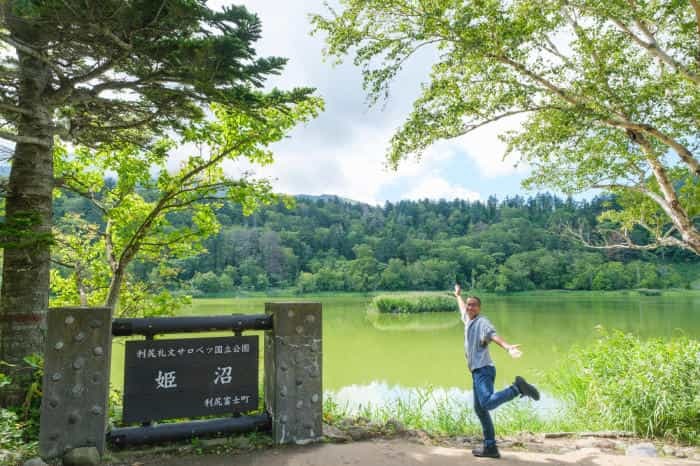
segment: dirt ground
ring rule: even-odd
[[[168,455],[164,457],[133,460],[123,463],[111,463],[132,466],[313,466],[334,466],[357,465],[380,466],[453,466],[469,464],[489,464],[505,466],[522,466],[526,465],[539,466],[575,465],[594,466],[658,466],[677,465],[700,466],[700,461],[696,460],[667,457],[636,457],[604,452],[597,448],[583,448],[561,453],[550,453],[501,448],[502,459],[474,458],[469,448],[448,447],[426,445],[403,438],[380,439],[340,444],[319,444],[310,446],[267,449],[237,454],[214,454],[176,456]]]

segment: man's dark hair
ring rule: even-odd
[[[468,297],[467,295],[467,300],[469,299],[473,299],[477,301],[479,306],[481,306],[481,301],[479,297],[478,296],[470,295]]]

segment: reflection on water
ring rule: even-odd
[[[325,396],[332,399],[347,414],[355,416],[378,411],[393,413],[409,410],[413,412],[418,412],[425,417],[430,418],[437,416],[439,412],[459,413],[465,410],[472,411],[473,405],[473,398],[472,391],[454,387],[445,388],[441,387],[419,388],[404,387],[399,385],[391,385],[382,381],[374,381],[368,384],[362,385],[353,384],[334,391],[330,390],[325,392]],[[544,417],[554,416],[563,407],[563,403],[546,393],[541,393],[541,399],[537,402],[522,398],[514,399],[513,404],[526,405],[538,415]]]
[[[384,314],[372,310],[367,312],[367,321],[370,322],[375,329],[380,331],[399,332],[415,331],[424,332],[429,332],[445,330],[454,327],[461,327],[462,323],[460,319],[455,318],[455,313],[436,313],[414,314]]]

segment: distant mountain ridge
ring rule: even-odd
[[[365,203],[336,195],[330,194],[313,195],[305,194],[299,194],[292,196],[298,199],[314,201],[316,200],[327,201],[338,201],[352,205],[361,205],[365,204]]]

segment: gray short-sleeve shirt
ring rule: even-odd
[[[494,364],[489,353],[488,344],[492,339],[497,334],[495,328],[487,318],[479,314],[474,319],[469,320],[465,313],[464,323],[465,325],[465,338],[464,347],[469,369],[471,371],[489,365],[493,366]]]

